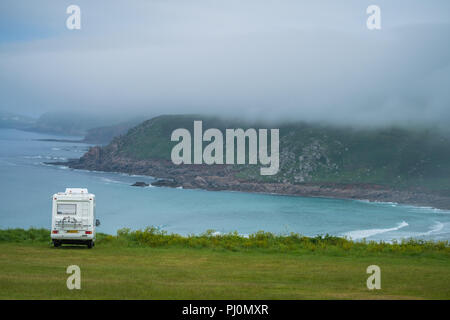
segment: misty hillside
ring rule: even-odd
[[[82,136],[89,135],[88,140],[91,142],[98,138],[95,143],[100,142],[109,141],[112,133],[119,135],[126,131],[123,127],[127,125],[121,123],[124,121],[123,116],[112,115],[98,112],[83,112],[85,113],[66,111],[60,111],[58,112],[49,112],[42,114],[36,122],[27,129],[32,131],[65,135],[76,136]],[[117,128],[113,126],[118,123],[120,123]],[[95,130],[89,131],[94,128],[98,128]]]
[[[8,112],[0,111],[0,128],[26,129],[33,125],[36,120],[34,118],[27,116],[17,114]]]
[[[230,173],[243,180],[299,184],[309,183],[378,184],[400,189],[407,188],[436,190],[441,194],[447,194],[450,190],[450,139],[431,129],[411,129],[391,128],[364,130],[345,127],[334,127],[301,123],[287,123],[276,126],[264,124],[251,124],[238,120],[225,120],[211,117],[189,116],[160,116],[144,122],[129,130],[127,134],[116,138],[107,146],[97,150],[99,155],[95,160],[96,169],[101,169],[102,164],[108,169],[108,162],[143,164],[149,160],[162,160],[169,164],[171,151],[176,142],[169,141],[172,131],[178,128],[185,128],[193,132],[193,120],[203,120],[203,131],[209,128],[219,128],[223,133],[225,128],[280,128],[280,171],[275,176],[260,176],[259,171],[260,165],[248,165],[234,166]],[[88,162],[91,155],[87,154],[80,161]],[[105,170],[127,171],[117,167]],[[207,166],[202,166],[203,170],[209,170]]]
[[[82,141],[86,143],[101,144],[106,144],[110,142],[114,137],[119,136],[124,134],[131,128],[137,125],[139,122],[135,120],[124,122],[117,124],[106,126],[92,128],[87,130],[85,137]]]

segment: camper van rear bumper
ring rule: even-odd
[[[92,241],[94,240],[92,239],[53,239],[53,241],[55,241],[61,244],[78,244],[83,245],[87,244]]]
[[[83,232],[84,233],[79,232],[81,233],[73,234],[63,233],[53,234],[52,232],[51,237],[51,239],[56,240],[83,240],[81,241],[89,240],[93,240],[95,236],[94,233],[90,234],[86,234]]]

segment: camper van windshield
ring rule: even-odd
[[[72,215],[76,214],[76,204],[58,204],[57,207],[57,214],[65,214]]]

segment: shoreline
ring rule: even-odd
[[[157,186],[152,184],[152,186],[163,187],[189,189],[211,191],[218,192],[222,191],[247,193],[254,194],[295,197],[316,198],[335,200],[349,200],[366,202],[370,203],[389,204],[412,206],[419,208],[428,208],[438,210],[448,211],[450,210],[450,199],[442,199],[449,202],[448,204],[441,205],[433,201],[407,201],[397,200],[394,196],[392,199],[380,200],[374,198],[360,197],[351,197],[341,196],[339,192],[335,194],[326,192],[322,194],[320,193],[312,192],[311,194],[307,193],[303,194],[295,193],[271,192],[259,191],[246,190],[234,189],[212,189],[197,187],[199,188],[187,188],[181,185],[177,187],[161,186]],[[314,186],[320,186],[320,183]]]
[[[241,180],[227,176],[205,175],[197,170],[184,175],[172,173],[168,174],[167,170],[159,170],[153,166],[143,171],[142,167],[116,166],[109,169],[102,166],[94,166],[81,164],[79,159],[73,159],[65,162],[42,162],[46,165],[63,166],[73,169],[81,170],[122,174],[139,177],[139,176],[152,178],[157,180],[150,185],[157,187],[163,187],[189,189],[197,189],[209,191],[225,191],[272,195],[350,200],[364,201],[376,203],[389,203],[403,205],[409,205],[440,210],[450,210],[450,198],[436,194],[409,190],[398,190],[380,185],[356,183],[351,184],[335,183],[305,183],[299,184],[258,182]]]
[[[63,139],[49,138],[40,138],[38,139],[31,139],[34,141],[52,142],[56,142],[73,143],[84,143],[84,141],[82,140]]]

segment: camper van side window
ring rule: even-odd
[[[76,214],[76,204],[58,204],[57,207],[57,214],[74,215]]]

